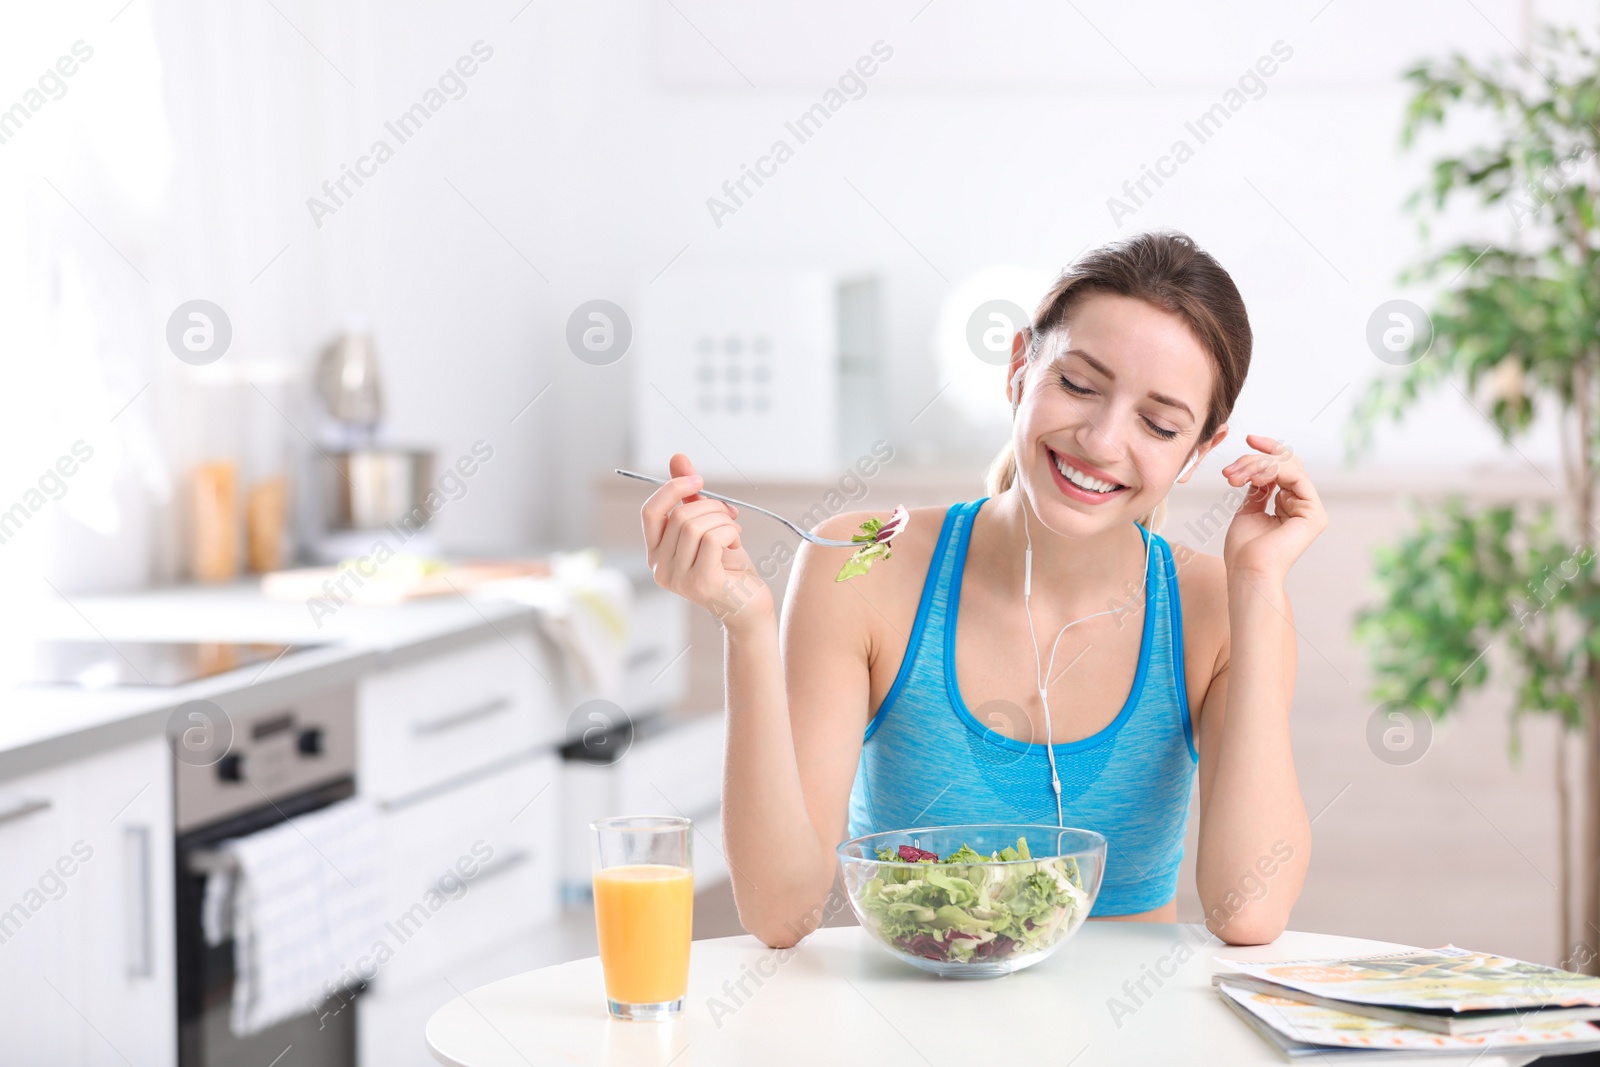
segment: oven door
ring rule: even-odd
[[[356,1067],[356,995],[361,989],[327,1000],[316,1013],[308,1011],[244,1038],[233,1034],[229,1021],[234,978],[233,944],[230,939],[212,947],[205,940],[202,916],[206,879],[199,857],[207,854],[224,840],[247,835],[354,795],[354,778],[345,777],[181,834],[176,840],[177,963],[180,1067],[232,1067],[239,1064],[275,1065],[292,1046],[291,1062],[298,1067]]]

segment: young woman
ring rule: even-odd
[[[1248,370],[1252,338],[1242,298],[1224,268],[1181,233],[1148,233],[1095,249],[1065,270],[1014,342],[1005,395],[1013,408],[1013,437],[990,471],[987,497],[913,511],[888,560],[846,583],[834,579],[849,551],[801,543],[779,623],[771,594],[744,549],[734,507],[695,494],[703,483],[682,453],[641,512],[648,559],[658,584],[717,614],[724,632],[728,723],[723,835],[742,925],[770,946],[789,947],[826,918],[840,841],[869,832],[949,823],[1017,822],[1088,827],[1108,837],[1107,872],[1090,918],[1176,922],[1175,893],[1194,769],[1200,778],[1197,889],[1210,931],[1231,944],[1267,943],[1284,930],[1310,860],[1310,829],[1292,761],[1289,722],[1297,645],[1284,577],[1328,519],[1297,457],[1272,437],[1247,435],[1252,451],[1223,468],[1231,508],[1216,508],[1202,544],[1175,548],[1153,531],[1157,506],[1228,433],[1227,421]],[[838,514],[817,528],[826,537],[848,539],[871,512]]]

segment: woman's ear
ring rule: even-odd
[[[1186,482],[1193,476],[1194,470],[1198,469],[1205,456],[1212,450],[1220,445],[1227,436],[1229,431],[1228,423],[1224,423],[1205,441],[1198,445],[1198,457],[1189,471],[1178,482]]]
[[[1006,395],[1008,403],[1014,411],[1020,399],[1020,383],[1016,376],[1026,368],[1028,350],[1031,339],[1031,328],[1023,327],[1014,335],[1013,339],[1011,359],[1006,373],[1007,377]]]

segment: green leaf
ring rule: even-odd
[[[873,562],[880,558],[887,559],[891,554],[891,546],[885,543],[866,544],[850,556],[846,561],[836,577],[835,582],[841,582],[868,572]]]

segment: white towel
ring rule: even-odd
[[[238,863],[231,886],[219,882],[216,897],[224,897],[231,888],[235,975],[230,1025],[237,1036],[250,1035],[292,1016],[313,1011],[324,998],[361,978],[371,978],[358,961],[370,955],[380,933],[375,810],[363,800],[352,798],[220,846]]]
[[[566,654],[566,661],[574,667],[573,689],[578,700],[598,697],[615,701],[621,696],[632,619],[633,591],[631,580],[619,569],[602,565],[597,549],[550,553],[551,575],[531,578],[509,579],[479,586],[480,594],[506,598],[538,608],[540,629]]]
[[[201,922],[206,944],[212,948],[232,938],[232,912],[236,879],[234,868],[227,867],[209,873],[206,878],[201,914]]]

